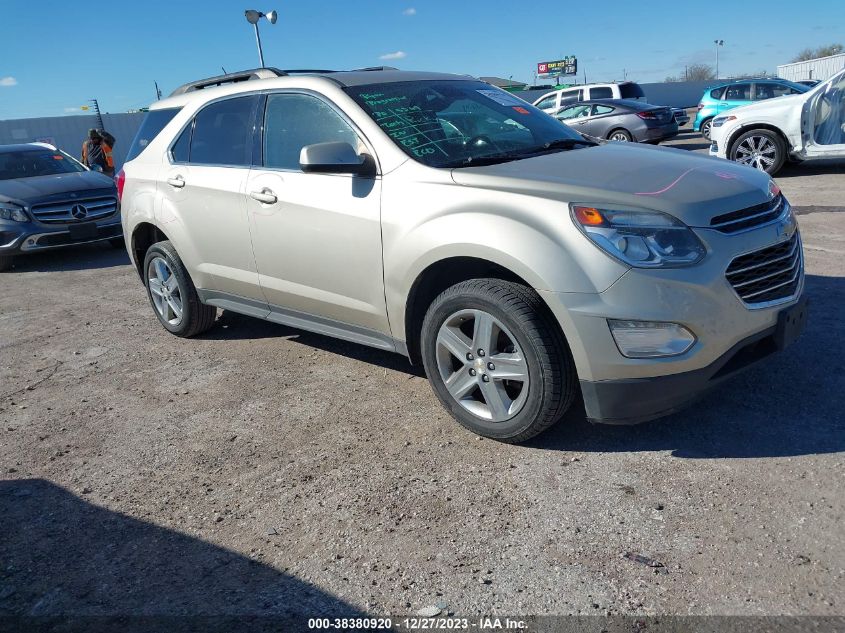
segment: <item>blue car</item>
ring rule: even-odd
[[[700,132],[704,138],[710,140],[711,125],[714,117],[730,109],[763,100],[786,95],[803,93],[809,90],[808,86],[780,79],[744,79],[727,82],[707,89],[704,93],[698,105],[698,112],[693,125],[693,129]]]

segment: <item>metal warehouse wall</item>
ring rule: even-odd
[[[784,79],[795,81],[805,80],[809,79],[826,80],[845,67],[845,53],[841,54],[778,66],[778,76]]]
[[[674,82],[664,83],[653,83],[639,84],[646,96],[647,102],[657,105],[681,108],[689,108],[697,105],[706,89],[728,80],[711,80],[708,81]],[[530,90],[511,93],[531,103],[550,90]]]
[[[97,120],[95,115],[21,119],[0,121],[0,144],[9,144],[41,141],[53,144],[79,159],[82,143],[89,129],[97,127]],[[131,143],[144,117],[144,113],[122,113],[118,114],[103,114],[102,118],[106,130],[116,138],[113,154],[117,170],[122,166]]]

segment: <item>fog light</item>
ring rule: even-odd
[[[696,338],[689,330],[680,324],[663,322],[627,321],[607,319],[610,329],[617,346],[622,355],[629,358],[650,358],[675,356],[685,353],[694,345]]]

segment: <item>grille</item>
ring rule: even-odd
[[[117,200],[113,197],[99,197],[79,200],[68,200],[45,204],[35,204],[31,209],[33,216],[42,223],[51,224],[57,223],[66,224],[101,219],[113,214],[117,209]],[[86,209],[84,217],[76,217],[71,210],[79,204]]]
[[[799,235],[797,230],[790,240],[734,259],[726,271],[727,280],[745,303],[752,306],[790,298],[797,292],[803,270],[802,256]]]
[[[724,233],[734,233],[770,222],[778,218],[787,209],[788,205],[782,194],[778,194],[775,198],[765,203],[737,211],[717,216],[711,219],[710,227]]]

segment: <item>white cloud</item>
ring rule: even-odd
[[[412,16],[416,15],[417,11],[415,8],[411,7],[406,9],[401,13],[406,16]]]
[[[16,86],[18,82],[13,76],[8,76],[0,78],[0,87],[9,87]]]
[[[65,109],[64,107],[64,112],[67,113],[77,112],[80,111],[80,108],[76,107],[66,107]]]
[[[402,51],[395,51],[397,52],[388,53],[380,56],[379,59],[384,60],[397,60],[405,58],[408,55]]]

